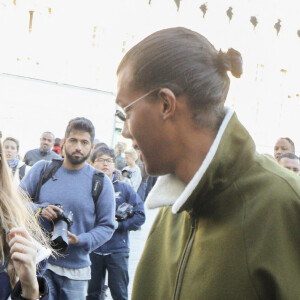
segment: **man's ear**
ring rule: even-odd
[[[159,92],[159,96],[162,100],[161,113],[163,120],[166,120],[174,116],[176,108],[176,97],[172,90],[171,90],[167,88],[162,88]]]

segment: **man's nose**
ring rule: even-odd
[[[123,137],[128,139],[132,139],[132,137],[129,130],[128,125],[128,121],[126,120],[123,125],[122,133],[121,133]]]
[[[82,144],[79,142],[77,142],[76,145],[76,150],[80,150],[81,152],[82,148]]]

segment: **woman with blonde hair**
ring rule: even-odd
[[[25,195],[18,192],[12,180],[7,162],[4,154],[2,145],[0,140],[0,300],[6,300],[11,293],[11,299],[48,299],[48,295],[46,281],[41,277],[36,276],[37,267],[36,264],[49,256],[50,252],[47,241],[42,232],[31,210],[28,199]]]

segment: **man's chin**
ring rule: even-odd
[[[79,157],[75,158],[71,156],[72,157],[68,157],[70,163],[75,166],[75,165],[79,165],[85,162],[87,159],[86,157]]]
[[[87,160],[85,159],[77,159],[79,160],[75,159],[73,159],[69,162],[71,162],[71,164],[75,165],[79,165],[85,162]]]

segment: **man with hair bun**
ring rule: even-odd
[[[135,274],[132,300],[149,299],[198,299],[213,300],[252,299],[298,299],[300,294],[300,233],[300,189],[299,178],[287,172],[267,157],[256,152],[254,142],[231,108],[224,106],[230,83],[228,72],[239,78],[242,73],[242,58],[238,51],[231,49],[227,52],[219,52],[203,35],[185,28],[170,28],[158,31],[147,37],[127,52],[117,69],[118,89],[116,101],[126,115],[122,135],[133,140],[133,145],[139,149],[148,174],[159,177],[145,202],[148,208],[161,207],[149,235]]]

